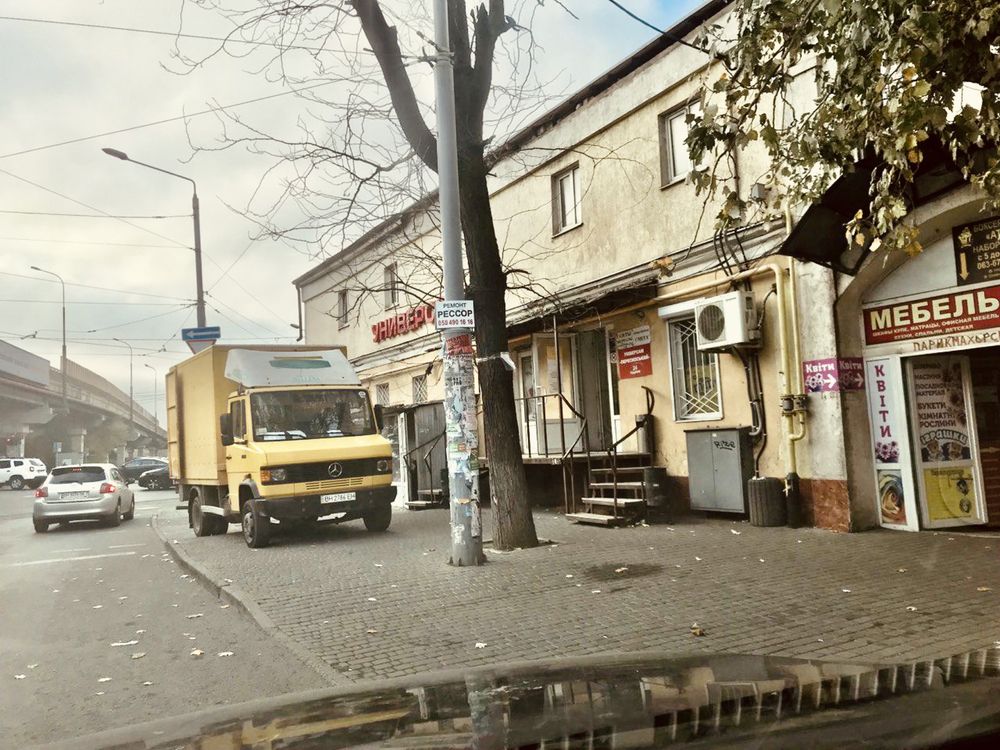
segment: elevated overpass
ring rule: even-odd
[[[69,359],[66,369],[66,404],[68,412],[63,411],[63,373],[44,359],[0,339],[0,455],[25,455],[28,444],[51,465],[57,462],[57,453],[84,460],[123,460],[126,454],[161,452],[166,446],[165,430],[156,423],[153,414],[130,400],[129,396],[100,375]]]

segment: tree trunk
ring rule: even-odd
[[[480,360],[478,371],[484,418],[486,453],[489,461],[491,498],[494,522],[493,536],[495,548],[505,550],[538,546],[538,542],[534,526],[522,457],[514,398],[513,375],[496,355],[508,349],[505,296],[506,282],[494,229],[481,144],[476,154],[474,146],[467,151],[459,144],[459,172],[462,223],[470,275],[470,295],[475,304],[477,353]]]

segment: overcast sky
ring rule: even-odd
[[[297,320],[292,279],[316,263],[301,250],[270,240],[251,242],[254,225],[229,207],[244,208],[268,163],[261,157],[238,150],[192,153],[188,133],[201,145],[211,145],[220,132],[214,115],[147,127],[67,145],[22,152],[286,91],[258,70],[267,48],[240,60],[219,56],[185,75],[173,55],[177,47],[190,56],[213,50],[211,42],[113,30],[0,19],[0,64],[5,72],[0,122],[0,337],[58,364],[60,341],[59,284],[29,269],[32,264],[56,272],[67,281],[69,357],[128,390],[129,350],[113,338],[125,339],[135,348],[135,399],[152,409],[154,367],[163,419],[162,378],[167,369],[188,354],[179,340],[179,328],[195,324],[190,184],[102,154],[101,147],[114,147],[139,160],[195,178],[200,196],[208,322],[222,327],[224,341],[292,342],[297,333],[288,325]],[[555,2],[539,2],[532,34],[544,51],[539,57],[540,79],[554,81],[555,92],[571,92],[605,70],[655,35],[604,0],[562,0],[578,21]],[[175,32],[179,27],[180,0],[49,0],[43,2],[0,0],[0,15]],[[302,102],[292,95],[234,109],[248,122],[273,126],[292,122],[305,110]],[[624,5],[657,26],[667,27],[701,3],[696,0],[625,0]],[[226,33],[226,20],[188,7],[183,32],[210,35]],[[125,217],[176,216],[162,219],[59,216],[50,214],[102,214]]]

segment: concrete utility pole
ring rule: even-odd
[[[129,348],[130,356],[129,362],[130,368],[129,372],[130,376],[129,387],[129,434],[127,442],[134,440],[134,406],[133,367],[133,357],[134,355],[133,348],[130,343],[119,338],[115,338],[114,340],[125,345]],[[128,447],[126,443],[126,453]]]
[[[483,563],[481,515],[478,498],[478,424],[474,392],[474,358],[471,330],[449,329],[443,333],[444,357],[446,442],[449,481],[451,544],[450,564],[458,566],[475,566]],[[449,32],[447,0],[434,0],[435,45],[436,49],[434,70],[437,120],[437,147],[445,301],[460,301],[464,299],[464,272],[462,255],[453,66]]]
[[[31,266],[30,269],[53,276],[59,280],[62,290],[62,339],[61,362],[62,401],[63,413],[68,415],[67,382],[67,361],[66,322],[66,306],[65,283],[62,277],[58,274],[54,272],[46,270],[36,266]]]

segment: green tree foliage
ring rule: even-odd
[[[1000,3],[963,0],[748,0],[738,6],[729,20],[704,30],[700,42],[714,49],[718,63],[710,66],[700,115],[693,115],[688,143],[694,161],[703,165],[691,176],[699,190],[722,200],[718,223],[724,226],[743,214],[747,206],[730,183],[715,176],[722,156],[760,141],[775,168],[767,178],[777,208],[815,199],[862,155],[873,155],[882,166],[873,173],[868,212],[859,212],[847,227],[848,239],[862,245],[874,237],[872,246],[915,253],[921,250],[916,230],[907,224],[906,189],[924,158],[929,138],[944,145],[970,182],[985,190],[988,208],[1000,208],[1000,169],[994,147],[1000,140],[997,81],[1000,64]],[[813,86],[814,103],[796,112],[790,92],[798,76]]]

